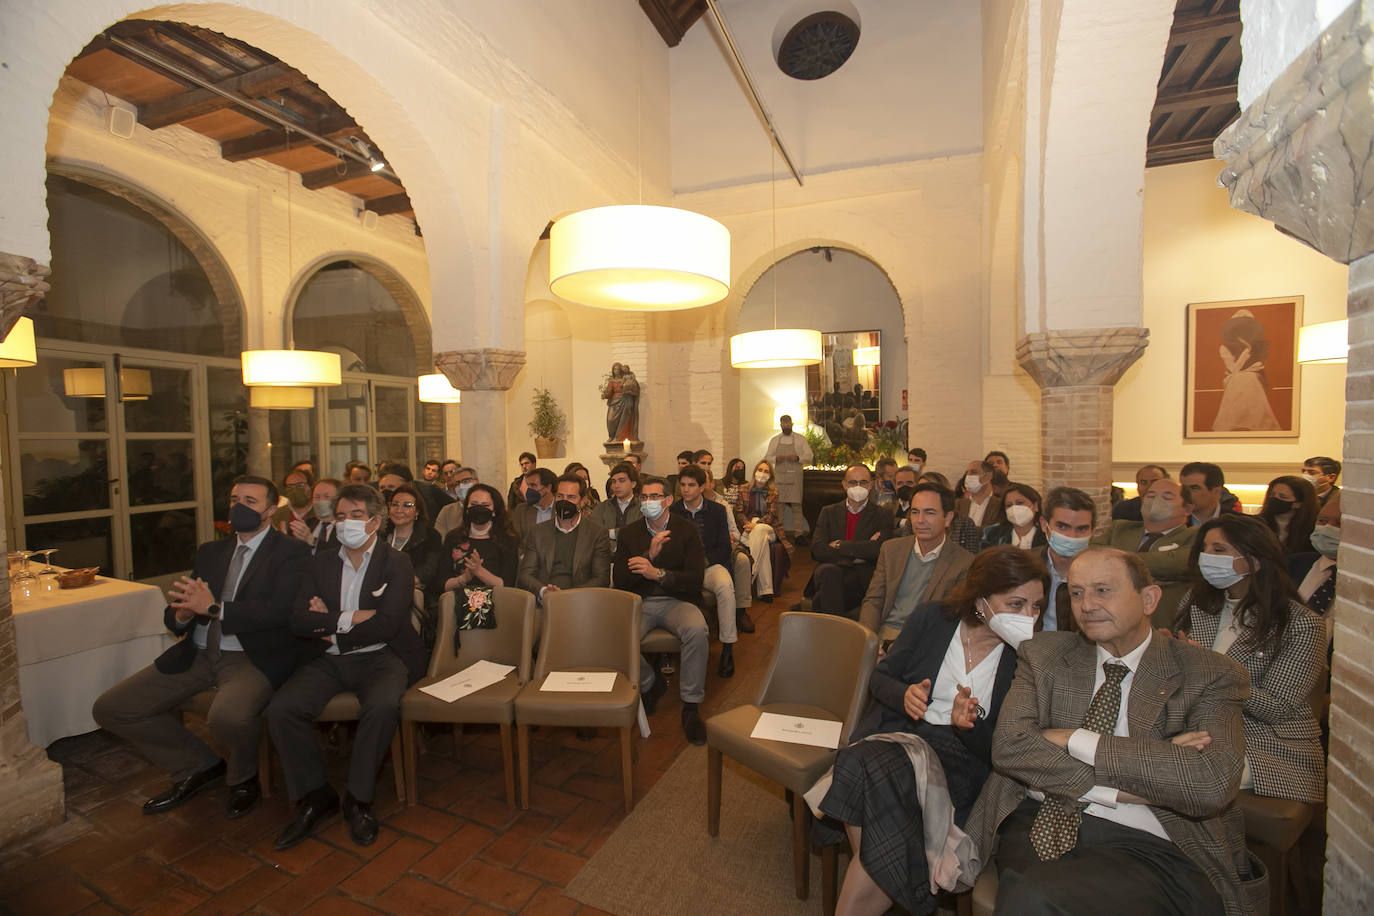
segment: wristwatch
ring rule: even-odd
[[[659,568],[658,573],[657,581],[662,582],[666,576],[667,570],[663,568]]]
[[[216,603],[211,603],[207,609],[207,615],[213,618],[219,618],[222,612],[222,608],[220,604]]]

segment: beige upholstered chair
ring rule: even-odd
[[[357,720],[361,706],[357,695],[351,691],[343,691],[331,698],[316,721],[325,723],[352,722]],[[404,803],[406,799],[403,759],[400,730],[398,729],[391,744],[391,760],[394,773],[397,798]]]
[[[811,814],[802,796],[833,763],[835,750],[749,737],[763,712],[843,722],[839,744],[844,745],[867,700],[869,679],[876,661],[877,635],[853,620],[825,614],[783,613],[780,617],[778,643],[770,671],[757,702],[736,707],[706,720],[708,751],[708,833],[718,835],[723,755],[727,755],[783,786],[790,794],[793,811],[793,836],[796,897],[805,900],[808,894]]]
[[[265,798],[271,796],[271,758],[272,748],[264,710],[261,716],[261,730],[258,751],[258,773],[261,795]],[[208,712],[216,694],[214,688],[199,692],[185,701],[179,709],[183,722],[188,713],[208,721]]]
[[[418,804],[418,786],[416,768],[416,724],[420,722],[447,723],[455,726],[455,745],[463,723],[499,724],[507,802],[515,806],[513,747],[514,699],[530,677],[535,611],[534,595],[522,589],[501,587],[494,590],[493,600],[496,628],[461,631],[460,649],[455,655],[453,645],[458,623],[453,592],[447,592],[441,599],[437,637],[427,677],[413,685],[402,698],[402,731],[409,805]],[[501,681],[449,703],[423,692],[420,688],[448,677],[482,660],[516,667]]]
[[[532,679],[517,695],[515,705],[522,807],[529,805],[529,726],[536,725],[583,727],[616,727],[621,731],[622,765],[626,811],[633,808],[632,735],[639,707],[640,639],[642,600],[637,594],[609,588],[583,588],[546,593],[538,662]],[[611,693],[544,692],[540,689],[548,673],[559,671],[613,671],[617,672]]]

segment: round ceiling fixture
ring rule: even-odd
[[[732,336],[730,343],[731,363],[733,368],[752,369],[781,368],[814,365],[822,362],[822,341],[820,332],[815,329],[770,329],[743,333]]]
[[[802,80],[815,80],[829,76],[845,64],[856,48],[860,33],[859,27],[851,18],[837,11],[829,10],[808,15],[793,26],[780,43],[777,54],[777,65],[787,76]]]

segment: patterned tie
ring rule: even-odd
[[[1078,800],[1056,795],[1046,795],[1029,832],[1032,845],[1040,859],[1047,862],[1056,860],[1075,846],[1084,804]],[[1104,662],[1105,681],[1093,696],[1081,728],[1104,735],[1113,734],[1119,715],[1122,694],[1121,683],[1129,670],[1125,664],[1114,662]]]
[[[247,545],[240,542],[231,560],[220,599],[221,613],[223,604],[233,599],[243,566],[244,560],[250,550]],[[212,658],[218,656],[221,637],[221,619],[217,616],[210,623],[206,641],[207,649]]]
[[[1317,614],[1325,616],[1330,609],[1334,597],[1337,574],[1337,569],[1333,566],[1329,571],[1328,577],[1321,585],[1316,588],[1306,603],[1309,608]]]
[[[1163,537],[1163,532],[1146,532],[1136,552],[1141,553],[1148,552],[1153,545]]]

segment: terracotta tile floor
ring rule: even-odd
[[[379,776],[376,810],[382,822],[382,834],[370,848],[355,847],[340,820],[296,848],[280,853],[272,849],[273,838],[290,816],[277,767],[273,796],[247,817],[233,822],[223,819],[224,788],[208,792],[165,817],[143,817],[141,803],[167,786],[167,778],[118,740],[102,732],[62,740],[49,747],[49,756],[63,764],[69,817],[65,823],[0,852],[0,912],[54,916],[70,913],[312,913],[473,914],[600,914],[563,895],[562,888],[617,827],[623,816],[618,742],[608,730],[591,741],[579,741],[572,730],[541,729],[532,735],[530,809],[513,809],[505,803],[500,749],[495,728],[471,727],[459,738],[446,729],[428,732],[418,766],[421,802],[412,808],[397,803],[389,762]],[[755,634],[742,634],[736,649],[737,674],[727,681],[715,676],[719,644],[713,641],[703,713],[708,715],[754,699],[774,648],[778,613],[799,599],[813,563],[801,548],[782,592],[773,604],[754,603]],[[653,735],[639,743],[634,772],[636,799],[641,799],[685,747],[676,689],[670,689],[651,720]],[[347,741],[329,757],[332,783],[344,784]]]

